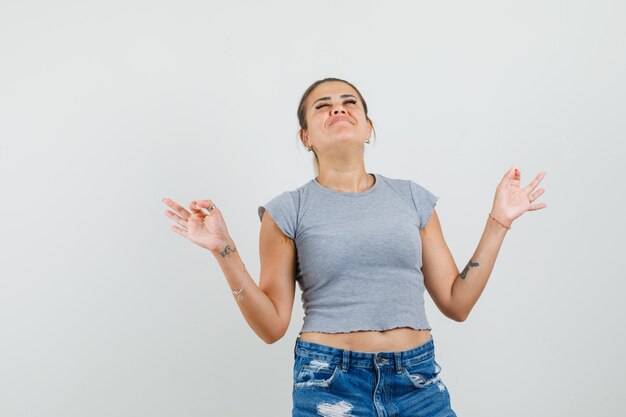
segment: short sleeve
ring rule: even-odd
[[[410,185],[410,189],[415,207],[417,211],[419,226],[418,226],[420,230],[425,227],[430,217],[439,198],[428,190],[411,180],[409,180]]]
[[[267,210],[271,217],[285,235],[295,240],[295,237],[297,225],[298,197],[298,192],[285,191],[272,199],[264,205],[258,206],[258,214],[261,221],[264,213]]]

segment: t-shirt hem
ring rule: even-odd
[[[302,328],[300,333],[305,332],[319,332],[332,334],[343,333],[347,333],[359,331],[375,331],[392,330],[392,329],[408,327],[415,330],[427,330],[432,331],[432,328],[428,325],[414,325],[406,324],[408,325],[386,326],[364,326],[347,329],[331,329],[320,327],[316,327]]]

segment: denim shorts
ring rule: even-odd
[[[293,387],[292,394],[293,400],[292,417],[431,417],[457,417],[451,408],[450,397],[447,389],[439,375],[442,367],[435,361],[434,342],[431,334],[431,340],[412,349],[394,352],[378,352],[374,353],[345,350],[296,338],[294,350]]]

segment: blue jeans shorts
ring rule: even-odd
[[[441,367],[435,360],[433,335],[428,342],[408,350],[393,352],[380,352],[374,353],[345,350],[326,345],[310,342],[297,338],[294,349],[293,388],[292,392],[293,402],[292,417],[436,417],[457,417],[451,408],[450,397],[447,389],[439,375]]]

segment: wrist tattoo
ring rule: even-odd
[[[470,267],[474,267],[479,266],[479,263],[477,262],[473,262],[470,260],[466,266],[460,274],[461,278],[464,279],[465,279]]]
[[[222,252],[219,252],[222,257],[224,257],[230,252],[236,252],[236,250],[232,249],[228,243],[225,248]]]

